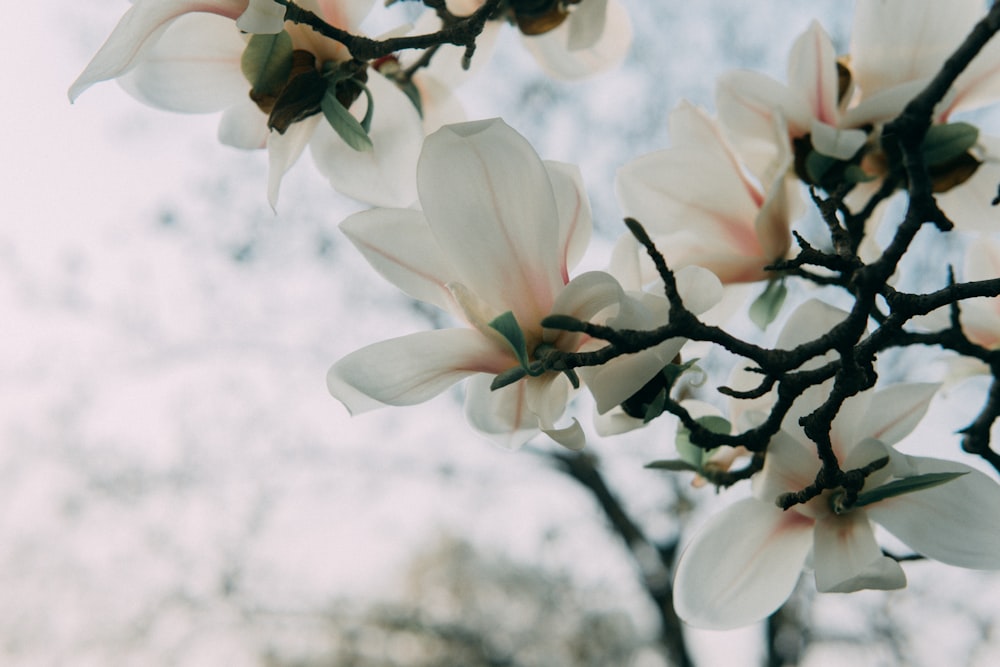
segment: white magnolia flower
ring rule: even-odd
[[[616,184],[617,195],[625,214],[638,219],[653,237],[672,268],[699,265],[712,271],[726,284],[764,280],[771,276],[763,268],[785,257],[791,245],[790,224],[802,209],[797,183],[788,176],[793,154],[788,146],[761,172],[749,174],[715,122],[701,110],[688,103],[683,103],[669,115],[672,147],[640,157],[619,169]],[[771,128],[772,137],[784,127],[780,125]]]
[[[508,2],[508,16],[518,25],[523,37],[522,42],[545,72],[556,79],[573,80],[598,74],[619,66],[627,55],[632,39],[632,26],[627,12],[618,0],[551,0],[551,2]],[[473,59],[473,67],[477,68],[487,60],[495,45],[498,33],[502,28],[502,21],[489,21],[477,42],[476,54]],[[448,9],[457,16],[466,16],[473,13],[484,4],[484,0],[448,0]],[[455,68],[464,52],[464,48],[444,46],[434,58],[446,63],[447,68]],[[431,31],[441,24],[430,11],[417,26]],[[436,69],[441,66],[435,63],[431,65]]]
[[[829,385],[812,388],[800,397],[769,444],[764,469],[753,480],[753,497],[737,502],[708,520],[681,555],[676,572],[675,605],[680,617],[695,626],[718,629],[734,628],[761,620],[779,607],[791,593],[804,566],[812,567],[819,592],[848,592],[863,589],[893,589],[905,586],[905,575],[897,562],[884,555],[876,540],[872,523],[877,523],[920,554],[948,564],[975,569],[1000,569],[1000,486],[983,473],[957,462],[903,455],[891,447],[913,431],[939,386],[931,384],[903,384],[879,391],[866,391],[847,400],[832,423],[831,436],[834,451],[843,470],[860,468],[885,457],[889,464],[867,477],[862,493],[872,500],[862,506],[844,507],[842,489],[828,490],[809,501],[784,511],[774,503],[781,494],[799,491],[815,481],[820,465],[815,446],[807,437],[797,420],[815,409],[829,394]],[[778,345],[787,349],[834,326],[845,314],[814,301],[804,305],[791,318]],[[897,480],[944,472],[960,475],[940,485],[882,498],[870,494]]]
[[[564,373],[548,372],[536,377],[526,377],[494,391],[489,388],[496,375],[520,366],[511,344],[489,324],[509,310],[524,333],[526,351],[531,361],[542,357],[547,349],[578,351],[587,338],[579,334],[542,328],[541,319],[551,314],[565,314],[584,320],[614,317],[628,301],[619,284],[605,272],[587,272],[570,281],[569,270],[579,259],[589,238],[591,223],[589,207],[576,169],[564,164],[542,162],[527,141],[499,119],[447,126],[427,138],[417,170],[421,209],[377,209],[353,215],[341,227],[377,271],[415,298],[438,306],[468,323],[467,327],[424,332],[376,343],[351,354],[334,364],[328,375],[329,391],[355,413],[384,405],[412,405],[428,400],[459,380],[472,376],[466,387],[466,414],[473,427],[505,447],[518,447],[541,430],[568,447],[582,447],[585,437],[576,421],[562,429],[555,425],[570,398],[571,382]],[[601,378],[602,395],[620,403],[646,381],[624,372]]]
[[[339,192],[374,205],[410,205],[417,197],[412,175],[424,133],[418,111],[399,87],[369,68],[366,83],[376,107],[369,133],[374,148],[359,152],[345,143],[315,108],[306,117],[292,121],[284,130],[270,129],[267,102],[249,99],[250,86],[240,66],[250,36],[241,32],[240,25],[265,33],[275,31],[282,19],[267,13],[279,4],[245,0],[136,0],[69,91],[72,100],[95,82],[116,78],[138,100],[162,109],[184,112],[223,111],[218,134],[223,143],[245,149],[268,148],[270,172],[267,196],[274,207],[282,177],[308,145],[317,166]],[[319,70],[327,63],[343,63],[351,58],[344,45],[321,36],[307,26],[285,22],[283,26],[291,37],[293,49],[315,59],[301,67]],[[329,23],[353,32],[372,7],[372,0],[303,0],[299,5],[320,15]],[[367,96],[360,93],[351,105],[351,113],[359,119],[367,113]],[[425,107],[432,107],[437,100],[424,100]],[[434,91],[446,97],[448,92],[436,87]]]
[[[868,144],[860,168],[874,180],[858,185],[851,201],[862,202],[876,189],[886,169],[886,157],[877,146],[881,125],[897,116],[914,96],[923,89],[986,11],[983,1],[974,0],[943,3],[932,0],[859,0],[856,6],[849,55],[838,58],[828,34],[815,22],[797,39],[790,54],[786,85],[757,72],[733,71],[720,78],[717,93],[719,116],[753,170],[770,163],[783,148],[774,144],[772,131],[774,115],[781,115],[788,127],[788,141],[795,144],[797,170],[809,180],[809,173],[825,167],[822,159],[806,164],[810,151],[832,160],[848,161]],[[942,206],[962,228],[982,229],[989,219],[984,216],[1000,172],[989,155],[995,155],[996,141],[981,136],[972,153],[986,161],[971,178],[957,166],[943,165],[941,174],[934,174],[938,191],[962,184],[941,196]],[[934,123],[948,123],[955,112],[977,108],[997,101],[1000,96],[1000,43],[990,42],[960,78],[935,113]]]

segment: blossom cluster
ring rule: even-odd
[[[514,450],[540,434],[572,450],[585,447],[587,429],[571,404],[582,389],[590,394],[602,436],[639,428],[667,412],[680,417],[676,447],[681,459],[652,466],[693,470],[704,480],[725,485],[735,459],[748,459],[752,495],[715,515],[691,539],[676,567],[675,606],[691,624],[725,629],[757,621],[780,607],[806,567],[824,593],[904,587],[905,572],[878,544],[875,523],[924,556],[961,567],[1000,570],[1000,485],[964,463],[905,455],[893,446],[916,430],[940,384],[875,386],[873,378],[848,390],[850,357],[836,341],[820,344],[830,332],[854,331],[849,347],[869,344],[868,320],[884,326],[896,312],[839,310],[816,298],[805,300],[788,317],[774,349],[802,359],[775,372],[750,343],[735,344],[707,322],[725,323],[736,300],[762,330],[781,313],[790,279],[841,287],[860,303],[869,297],[844,276],[865,266],[885,267],[880,296],[897,297],[887,283],[899,260],[877,243],[879,226],[894,224],[882,203],[913,184],[906,157],[893,142],[892,123],[931,82],[985,11],[979,1],[857,0],[849,53],[838,56],[829,34],[815,22],[793,43],[785,82],[751,71],[728,72],[717,82],[715,115],[685,102],[668,114],[671,146],[621,165],[615,186],[622,212],[632,221],[602,271],[573,272],[591,242],[591,211],[580,173],[574,165],[543,161],[524,137],[500,119],[466,120],[453,90],[493,53],[497,31],[513,25],[542,68],[555,77],[576,78],[613,68],[624,59],[632,35],[627,15],[617,0],[459,0],[431,3],[425,17],[378,40],[363,41],[358,30],[373,0],[136,0],[69,92],[72,99],[98,81],[114,79],[140,101],[173,111],[222,112],[218,138],[233,147],[268,150],[268,200],[276,207],[282,176],[308,146],[317,167],[339,192],[374,207],[343,220],[341,229],[377,272],[410,296],[447,312],[457,326],[384,340],[346,355],[328,369],[328,390],[354,414],[385,406],[419,405],[463,380],[468,424],[495,443]],[[935,105],[923,140],[921,159],[939,208],[962,233],[974,236],[964,277],[970,284],[1000,276],[1000,251],[988,235],[997,185],[996,143],[955,115],[996,101],[1000,93],[1000,41],[985,46]],[[732,401],[730,420],[706,404],[680,400],[676,380],[696,363],[684,346],[690,338],[718,343],[754,362],[759,389]],[[954,299],[920,312],[924,329],[959,323],[962,342],[949,348],[972,356],[980,373],[1000,368],[990,355],[1000,347],[1000,302],[995,292]],[[817,250],[792,233],[808,210],[806,193],[836,204],[826,217],[833,251]],[[398,44],[401,51],[358,57],[373,44]],[[809,421],[829,412],[820,437]],[[422,37],[437,34],[440,40],[429,48]],[[784,385],[803,389],[790,400]]]

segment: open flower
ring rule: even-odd
[[[886,458],[889,463],[868,476],[855,504],[848,502],[842,489],[827,490],[815,498],[782,511],[774,502],[780,495],[801,490],[815,481],[820,466],[815,447],[797,421],[813,410],[830,394],[828,384],[811,388],[797,400],[768,447],[764,468],[753,480],[753,497],[737,502],[711,518],[694,537],[678,561],[674,604],[681,618],[698,627],[727,629],[759,621],[774,611],[789,597],[804,566],[812,566],[819,592],[848,592],[863,589],[893,589],[905,586],[905,575],[896,561],[884,555],[875,538],[873,521],[922,555],[952,565],[976,569],[1000,569],[1000,517],[995,510],[1000,502],[1000,487],[986,475],[958,462],[903,455],[891,446],[912,432],[922,417],[938,386],[931,384],[903,384],[879,391],[867,391],[846,400],[833,422],[830,435],[834,451],[843,470],[856,469]],[[792,315],[785,343],[836,323],[838,311],[811,301]]]
[[[699,265],[714,272],[724,284],[759,281],[770,277],[765,267],[785,257],[791,244],[790,224],[801,208],[798,186],[788,175],[792,157],[790,150],[785,150],[758,172],[749,175],[716,124],[701,110],[687,103],[683,103],[669,115],[672,147],[640,157],[619,169],[616,184],[618,198],[626,214],[639,220],[654,237],[671,267]],[[778,125],[770,132],[782,131],[779,118],[774,118]]]
[[[285,79],[274,83],[267,95],[252,89],[240,64],[252,36],[241,33],[237,19],[246,27],[272,33],[281,22],[265,12],[274,7],[246,0],[136,0],[69,91],[71,100],[96,82],[116,78],[131,95],[157,108],[185,112],[224,111],[218,132],[221,142],[244,149],[268,148],[270,172],[268,194],[272,206],[276,204],[281,178],[309,145],[316,165],[336,189],[351,197],[378,205],[409,205],[417,197],[412,175],[424,132],[418,112],[402,90],[372,69],[361,68],[336,89],[337,100],[359,119],[365,116],[370,102],[361,85],[367,86],[375,105],[369,132],[372,150],[355,150],[322,117],[320,101],[327,87],[326,74],[351,59],[344,45],[323,37],[308,27],[285,21],[284,28],[291,41],[293,64]],[[353,31],[371,8],[372,0],[304,0],[299,4],[323,17],[328,23]]]
[[[520,360],[511,345],[490,323],[509,312],[523,333],[526,354],[535,361],[551,349],[575,352],[585,339],[579,334],[542,328],[541,319],[551,314],[564,314],[585,320],[622,302],[622,289],[610,275],[594,271],[569,280],[569,268],[580,258],[590,235],[590,211],[575,167],[541,161],[527,141],[499,119],[446,126],[427,138],[416,170],[421,209],[376,209],[350,216],[341,228],[380,273],[413,297],[438,306],[468,323],[468,327],[422,332],[377,343],[357,351],[335,363],[328,373],[328,389],[355,414],[382,405],[409,405],[424,402],[461,379],[472,376],[466,390],[466,414],[474,427],[505,447],[518,447],[541,430],[568,447],[583,446],[583,431],[575,421],[564,429],[555,426],[569,399],[571,384],[566,375],[554,372],[523,378],[494,391],[489,388],[496,375],[520,366]]]
[[[627,12],[618,0],[508,0],[504,17],[515,24],[523,35],[523,43],[546,73],[557,79],[574,80],[598,74],[621,65],[632,42],[632,26]],[[492,50],[502,25],[502,21],[490,21],[477,41],[477,48],[473,63],[482,62]],[[484,0],[448,0],[448,9],[457,16],[470,15],[484,4]],[[450,53],[451,57],[434,56],[436,60],[448,61],[448,66],[453,67],[465,48],[445,46],[440,51]],[[421,22],[432,29],[441,23],[430,11]]]
[[[773,144],[773,116],[782,115],[795,153],[795,170],[804,181],[830,187],[843,180],[859,183],[853,201],[863,202],[887,172],[888,158],[879,143],[882,124],[896,117],[941,68],[945,60],[984,14],[980,0],[941,3],[930,0],[859,0],[856,7],[849,55],[838,58],[828,34],[815,22],[797,39],[790,54],[787,85],[756,72],[734,71],[720,78],[717,97],[720,118],[753,169],[767,163],[783,148]],[[997,180],[977,173],[994,142],[978,139],[974,129],[964,134],[968,141],[954,152],[954,133],[936,145],[940,150],[927,152],[936,192],[946,192],[969,181],[968,185],[942,199],[945,211],[955,216],[957,225],[982,226],[981,215],[967,215],[968,206],[961,206],[972,197],[982,199],[973,210],[981,212],[991,198],[979,195]],[[936,111],[934,123],[948,123],[953,113],[995,102],[1000,94],[1000,44],[991,43],[974,61]]]

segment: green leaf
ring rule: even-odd
[[[978,130],[975,126],[962,122],[956,122],[943,125],[933,125],[929,128],[924,140],[923,149],[924,157],[928,167],[943,164],[962,155],[975,145],[978,139]]]
[[[749,311],[749,316],[751,320],[759,329],[764,330],[778,315],[787,295],[787,289],[782,279],[770,281],[764,291],[751,305]]]
[[[685,461],[681,460],[659,460],[647,463],[644,467],[648,469],[658,469],[674,471],[684,471],[699,472],[701,467],[696,467]]]
[[[398,85],[416,109],[420,118],[423,118],[423,113],[422,100],[420,92],[416,85],[411,80]]]
[[[489,326],[501,334],[510,346],[522,367],[527,371],[529,368],[529,363],[524,334],[515,317],[512,311],[508,311],[489,321]]]
[[[284,86],[291,72],[293,61],[293,49],[292,38],[285,30],[278,33],[269,35],[255,34],[250,37],[241,59],[241,68],[244,75],[250,83],[255,94],[277,95]]]
[[[690,439],[690,430],[683,426],[679,425],[675,441],[675,446],[682,459],[700,471],[715,448],[707,450],[692,443]],[[731,433],[731,423],[723,417],[713,415],[697,418],[696,422],[704,428],[712,432],[727,435]]]
[[[893,497],[935,487],[951,481],[969,473],[965,472],[943,472],[939,473],[928,473],[896,480],[859,494],[853,506],[859,507],[875,503]]]
[[[335,131],[348,145],[357,151],[362,152],[373,149],[373,144],[364,127],[340,102],[335,96],[335,85],[331,84],[324,95],[321,104],[321,109],[325,117]],[[366,120],[370,121],[372,106],[369,100],[368,114],[366,112]]]
[[[666,381],[667,387],[672,387],[678,378],[693,367],[701,359],[697,358],[693,358],[690,360],[680,364],[671,363],[664,367],[661,371]]]

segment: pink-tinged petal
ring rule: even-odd
[[[910,383],[896,385],[877,391],[872,395],[868,408],[858,426],[853,439],[859,441],[865,438],[873,438],[887,445],[893,445],[911,433],[926,413],[931,401],[941,386],[937,383]]]
[[[582,257],[590,241],[592,226],[591,208],[578,166],[552,161],[544,161],[551,182],[559,216],[559,246],[566,273],[563,277],[563,282],[569,282],[568,270],[576,265]]]
[[[959,76],[954,85],[955,95],[945,112],[946,116],[955,111],[963,111],[975,109],[997,102],[1000,97],[1000,42],[990,40],[965,71]]]
[[[800,137],[808,133],[814,117],[810,106],[800,93],[760,73],[747,71],[733,71],[722,75],[718,80],[716,94],[716,104],[720,121],[734,142],[753,173],[762,174],[781,151],[774,136],[775,116],[780,114],[784,119],[790,136]]]
[[[150,46],[135,67],[119,78],[119,84],[134,97],[147,104],[164,110],[196,113],[216,111],[247,100],[249,86],[240,69],[240,61],[246,42],[229,18],[208,14],[189,14],[180,17],[170,24],[160,39]]]
[[[536,36],[524,36],[523,41],[538,63],[551,76],[558,79],[571,80],[583,78],[618,67],[627,55],[632,39],[632,26],[627,12],[617,0],[608,0],[604,26],[599,38],[587,47],[582,45],[592,37],[586,33],[594,27],[586,25],[578,35],[574,33],[574,17],[580,10],[573,12],[567,21],[552,31]],[[585,13],[575,21],[587,21],[591,15]]]
[[[250,150],[262,149],[266,147],[270,132],[267,126],[267,117],[256,104],[248,99],[228,108],[221,116],[218,132],[218,137],[221,143],[238,148]]]
[[[967,474],[939,486],[886,499],[866,507],[869,516],[903,542],[925,556],[952,565],[974,569],[1000,569],[1000,488],[996,482],[988,476],[961,463],[928,458],[906,456],[913,475],[947,472],[962,472]]]
[[[446,126],[426,139],[417,168],[417,183],[423,210],[439,243],[462,277],[461,282],[500,313],[511,309],[520,323],[536,322],[549,313],[555,294],[564,284],[561,251],[559,247],[559,217],[547,170],[528,141],[498,118]]]
[[[764,259],[770,262],[785,258],[791,246],[792,239],[790,229],[792,223],[801,204],[801,200],[798,194],[798,184],[792,179],[783,176],[774,182],[754,222],[754,228]]]
[[[272,209],[276,209],[280,188],[281,181],[284,175],[298,159],[309,142],[322,116],[316,115],[293,124],[282,134],[274,130],[270,132],[267,143],[269,159],[268,192],[268,200]]]
[[[466,385],[465,415],[470,425],[500,447],[511,450],[519,448],[539,432],[538,418],[527,408],[525,397],[527,387],[526,382],[520,381],[492,392],[490,388],[493,376],[473,376]]]
[[[813,21],[805,32],[796,40],[788,57],[788,87],[799,92],[805,99],[814,118],[829,125],[837,125],[838,109],[837,91],[838,87],[837,55],[830,37],[817,21]]]
[[[373,209],[352,215],[341,223],[340,229],[362,253],[375,270],[411,297],[437,306],[452,313],[459,312],[447,284],[457,279],[447,259],[442,253],[421,212],[410,209]]]
[[[515,364],[513,357],[474,330],[466,329],[446,329],[417,333],[376,343],[351,353],[333,365],[326,376],[329,392],[355,414],[384,405],[404,406],[422,403],[437,395],[460,380],[475,373],[496,373]]]
[[[765,503],[774,504],[775,500],[783,493],[799,491],[815,481],[816,475],[820,467],[820,462],[814,446],[806,443],[781,430],[770,440],[763,470],[751,480],[754,497]],[[790,511],[804,511],[809,515],[815,514],[806,507],[800,506]]]
[[[184,14],[194,12],[204,12],[216,14],[235,20],[247,7],[247,0],[139,0],[132,5],[119,22],[107,40],[69,90],[70,101],[75,100],[82,92],[95,83],[119,77],[131,69],[145,49],[156,41],[162,31],[171,21]]]
[[[719,630],[736,628],[761,620],[781,606],[792,592],[812,545],[813,521],[793,511],[783,512],[775,506],[755,499],[745,499],[712,516],[693,539],[680,557],[675,577],[674,606],[679,616],[693,626]]]
[[[840,516],[831,515],[817,521],[815,527],[813,557],[817,590],[821,592],[852,592],[864,589],[891,590],[905,587],[906,579],[901,567],[896,561],[883,555],[876,541],[868,518],[863,510],[856,510]]]
[[[853,76],[865,97],[873,93],[901,83],[934,76],[948,57],[984,13],[983,3],[979,0],[954,0],[950,2],[913,2],[909,0],[859,0],[855,8],[850,51]]]
[[[858,127],[869,124],[883,123],[893,119],[900,114],[907,104],[929,83],[929,79],[924,78],[913,81],[899,84],[886,89],[876,91],[872,94],[865,95],[857,105],[847,110],[842,117],[841,125],[845,127]],[[947,102],[952,97],[945,97]]]
[[[374,72],[369,75],[367,85],[372,93],[375,103],[370,134],[373,146],[371,151],[357,151],[346,144],[324,119],[319,125],[310,145],[310,150],[318,169],[338,192],[371,205],[389,207],[407,207],[416,201],[417,193],[414,175],[423,135],[420,117],[410,101],[397,87],[382,76]],[[367,101],[362,94],[351,108],[352,115],[360,119],[364,117]]]

